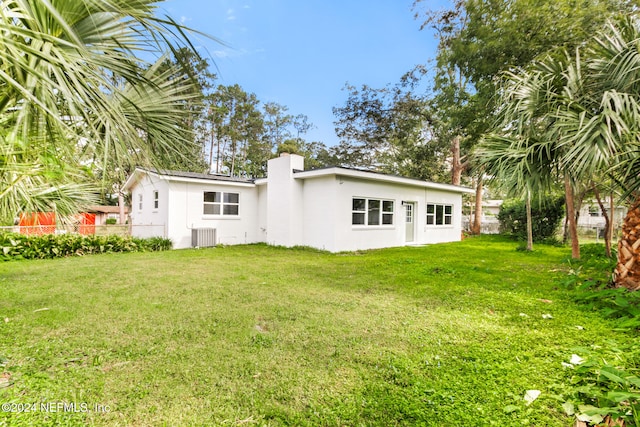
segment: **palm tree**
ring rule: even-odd
[[[169,79],[180,74],[179,69],[158,69],[165,53],[185,46],[190,47],[185,28],[168,18],[157,17],[153,0],[5,0],[0,9],[0,152],[0,220],[8,221],[20,211],[39,211],[55,209],[62,214],[71,214],[93,201],[95,184],[87,184],[97,164],[103,170],[123,170],[130,163],[149,164],[161,154],[180,156],[182,145],[188,143],[179,125],[185,110],[180,104],[194,93],[191,79]]]
[[[637,190],[640,184],[640,22],[632,17],[612,22],[588,44],[571,57],[565,52],[558,56],[547,56],[520,74],[509,76],[509,82],[536,83],[506,86],[507,90],[516,90],[516,97],[512,93],[505,95],[505,102],[509,104],[504,110],[505,121],[499,131],[508,135],[514,134],[526,141],[520,148],[535,153],[546,153],[548,158],[528,157],[538,164],[552,160],[565,179],[565,188],[569,189],[572,180],[588,179],[605,174],[613,178],[619,189],[635,199],[623,226],[623,239],[619,245],[619,261],[615,273],[616,285],[640,290],[640,246],[640,194]],[[538,139],[537,143],[530,144],[532,134]],[[526,91],[535,86],[540,90]]]
[[[572,93],[566,90],[566,76],[570,74],[571,58],[565,54],[545,57],[519,73],[506,73],[502,89],[501,108],[498,112],[498,119],[494,132],[487,135],[474,152],[475,161],[485,168],[494,181],[500,184],[511,196],[524,197],[530,210],[531,195],[547,192],[561,179],[564,184],[565,196],[572,246],[572,257],[578,259],[580,255],[574,204],[574,182],[576,178],[575,172],[564,162],[563,150],[557,130],[555,112],[566,104]],[[528,248],[532,246],[531,237],[529,237]]]
[[[618,263],[614,272],[614,280],[617,286],[623,286],[632,290],[640,289],[640,208],[640,111],[640,21],[636,18],[628,18],[608,25],[607,29],[597,36],[593,45],[587,50],[585,62],[590,78],[585,83],[586,100],[584,113],[578,117],[569,115],[566,119],[568,133],[573,137],[567,141],[572,147],[567,156],[573,167],[587,173],[594,173],[599,169],[605,169],[618,185],[619,189],[632,203],[622,227],[622,237],[618,245]]]
[[[521,197],[525,199],[527,212],[527,251],[533,250],[533,240],[531,210],[531,201],[534,194],[547,192],[552,184],[550,178],[553,174],[551,161],[539,161],[545,156],[544,151],[536,152],[535,144],[528,145],[525,140],[514,135],[506,136],[495,134],[488,134],[473,151],[473,161],[483,167],[486,174],[491,177],[491,181],[495,183],[511,197]]]

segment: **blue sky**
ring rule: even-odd
[[[170,0],[160,4],[161,11],[191,27],[221,39],[228,45],[224,46],[202,37],[195,37],[195,44],[202,49],[201,53],[212,58],[217,65],[218,84],[230,85],[237,83],[246,91],[255,93],[261,102],[275,102],[288,107],[290,114],[305,114],[316,127],[307,136],[308,140],[321,141],[334,146],[338,141],[334,131],[332,107],[344,105],[346,93],[342,90],[346,82],[358,86],[365,84],[377,88],[396,81],[417,64],[426,64],[434,58],[437,41],[431,32],[419,30],[420,22],[413,19],[412,0],[373,0],[367,1],[341,0]],[[447,3],[445,0],[423,2],[436,9]]]

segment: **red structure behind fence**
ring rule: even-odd
[[[30,235],[35,235],[52,234],[56,233],[56,217],[54,212],[41,212],[37,213],[24,213],[20,214],[19,223],[19,229],[21,234]],[[61,229],[71,232],[77,232],[83,235],[91,235],[95,234],[96,213],[86,213],[77,214],[72,226],[65,226]]]
[[[20,214],[19,227],[20,225],[20,233],[28,235],[36,235],[51,234],[55,233],[56,227],[56,220],[54,212],[39,212],[37,213],[24,213]]]
[[[83,235],[91,235],[95,234],[95,230],[96,214],[94,213],[82,213],[77,216],[80,221],[78,227],[78,232]]]

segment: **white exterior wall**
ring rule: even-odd
[[[326,177],[321,179],[305,179],[305,235],[304,244],[335,252],[401,246],[407,244],[406,239],[405,208],[401,202],[406,201],[415,203],[414,219],[415,223],[414,241],[409,244],[420,244],[459,241],[461,236],[461,212],[462,198],[460,194],[390,183],[374,182],[350,177],[334,176],[331,183]],[[352,198],[394,200],[394,217],[392,225],[369,226],[365,225],[352,225]],[[426,203],[448,204],[453,205],[452,225],[426,225]]]
[[[131,230],[133,236],[142,238],[157,237],[167,237],[168,211],[168,194],[169,194],[167,182],[158,178],[146,174],[134,188],[131,193],[131,208],[130,212]],[[159,199],[159,205],[158,209],[154,209],[154,191],[158,191]],[[142,195],[142,209],[140,209],[139,196]]]
[[[579,213],[578,226],[587,228],[604,228],[605,224],[605,220],[597,201],[592,200],[584,202]],[[619,205],[615,205],[613,219],[614,223],[618,224],[623,222],[627,209]],[[603,203],[608,214],[611,220],[610,207],[610,201],[606,198]]]
[[[268,178],[259,180],[255,183],[155,175],[151,173],[141,172],[128,184],[132,194],[132,234],[141,237],[162,236],[170,238],[176,248],[191,248],[192,228],[216,228],[218,244],[240,244],[261,242],[285,246],[305,245],[333,252],[455,241],[460,240],[462,229],[462,195],[459,189],[432,189],[418,181],[339,169],[294,173],[303,170],[304,160],[301,156],[291,155],[269,160]],[[352,206],[354,198],[389,200],[394,202],[393,224],[373,226],[352,224]],[[239,194],[239,216],[203,215],[204,191],[232,192]],[[426,225],[426,203],[452,205],[452,225]],[[413,241],[408,241],[406,235],[405,210],[404,202],[414,203],[414,228]],[[159,209],[153,209],[153,191],[159,191]],[[143,194],[143,210],[138,209],[138,194]]]
[[[317,248],[334,252],[342,250],[337,245],[337,234],[336,223],[340,213],[338,201],[338,184],[335,176],[331,175],[317,178],[304,180],[303,206],[304,204],[303,217],[304,231],[301,244]]]
[[[193,228],[215,228],[217,232],[217,244],[236,244],[262,242],[258,232],[258,205],[257,188],[252,184],[225,182],[208,182],[170,179],[169,180],[150,174],[141,174],[141,179],[131,188],[132,203],[130,216],[133,236],[145,238],[157,236],[166,237],[172,240],[174,249],[191,248],[191,236]],[[203,215],[204,191],[232,192],[239,194],[239,216]],[[154,209],[154,191],[158,191],[158,209]],[[143,207],[139,209],[139,194],[143,195]]]
[[[267,185],[265,184],[256,186],[258,202],[258,242],[267,242]]]
[[[217,232],[217,244],[237,244],[254,243],[259,241],[257,220],[258,214],[257,199],[257,189],[251,184],[238,184],[222,182],[207,183],[172,181],[169,185],[171,192],[169,202],[171,206],[169,217],[168,237],[172,240],[175,248],[191,248],[191,236],[193,228],[215,228]],[[204,192],[214,192],[212,191],[239,193],[239,215],[203,215]]]
[[[424,204],[421,208],[421,215],[416,217],[419,228],[424,230],[423,239],[423,243],[437,243],[457,241],[461,240],[462,232],[462,195],[439,190],[426,189],[425,194],[425,200]],[[430,203],[445,204],[453,205],[452,225],[426,225],[426,204]]]
[[[285,155],[268,161],[267,208],[267,243],[274,245],[280,245],[289,247],[302,244],[303,228],[303,205],[302,201],[303,189],[303,181],[293,179],[293,170],[304,170],[304,157],[297,155]]]

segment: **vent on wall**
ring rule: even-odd
[[[192,247],[212,247],[216,245],[217,232],[215,228],[193,228],[192,231]]]

